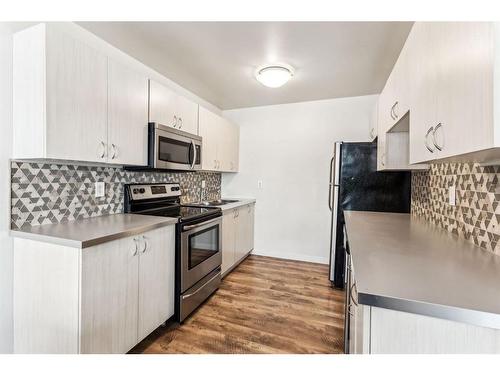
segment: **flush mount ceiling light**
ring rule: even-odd
[[[267,87],[274,88],[281,87],[286,83],[294,76],[294,70],[289,64],[279,64],[272,64],[264,66],[259,67],[255,74],[255,78],[262,84]]]

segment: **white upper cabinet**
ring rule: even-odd
[[[386,131],[396,124],[407,113],[410,108],[409,75],[409,52],[410,46],[407,42],[402,50],[398,59],[393,69],[379,98],[378,111],[378,115],[379,129]]]
[[[403,51],[407,50],[408,72],[406,79],[401,78],[396,70],[392,73],[398,82],[407,82],[406,90],[409,94],[409,127],[410,163],[423,163],[436,160],[461,161],[472,161],[497,164],[500,160],[500,130],[496,116],[498,104],[495,94],[499,89],[498,66],[500,47],[499,24],[478,22],[416,22],[413,27],[407,40]]]
[[[129,165],[147,165],[148,103],[148,77],[110,59],[108,63],[108,152],[108,161],[113,163]]]
[[[14,158],[46,158],[89,161],[94,162],[107,160],[107,60],[106,56],[84,44],[44,24],[41,24],[15,34],[13,59],[14,75],[13,88]]]
[[[146,76],[116,61],[72,35],[51,24],[40,24],[14,34],[14,72],[13,87],[14,109],[14,158],[53,159],[137,165],[147,165],[148,80]]]
[[[202,155],[202,169],[206,170],[226,172],[237,172],[239,167],[239,128],[224,118],[200,106],[199,111],[199,135],[203,138]]]
[[[153,122],[168,126],[194,134],[198,134],[198,104],[195,103],[176,93],[169,88],[153,80],[149,80],[149,122]]]

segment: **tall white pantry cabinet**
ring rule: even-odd
[[[14,353],[126,353],[174,314],[175,236],[175,225],[169,225],[139,234],[82,249],[21,238],[15,238],[14,270]]]

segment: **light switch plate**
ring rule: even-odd
[[[258,180],[258,188],[261,189],[262,189],[263,185],[263,181],[262,180]]]
[[[450,186],[449,187],[449,192],[448,190],[449,199],[449,203],[451,206],[455,206],[456,204],[456,190],[454,185]]]
[[[105,193],[105,182],[95,182],[95,198],[104,197]]]

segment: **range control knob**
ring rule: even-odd
[[[139,193],[144,194],[145,193],[145,189],[144,188],[140,188],[139,191]]]
[[[133,190],[133,194],[138,194],[139,192],[137,188],[134,188]]]

